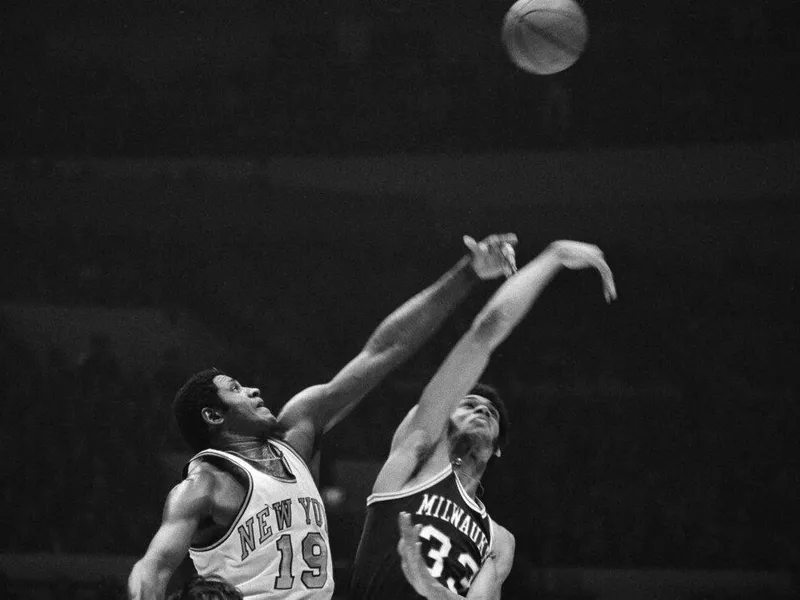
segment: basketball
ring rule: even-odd
[[[580,6],[573,0],[518,0],[508,11],[504,19],[502,29],[502,41],[511,60],[517,67],[529,73],[540,75],[547,75],[561,72],[575,63],[583,52],[588,40],[588,25],[586,17]]]

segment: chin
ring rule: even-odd
[[[470,432],[472,435],[479,436],[485,438],[494,439],[495,433],[492,428],[489,424],[475,424],[470,427]]]
[[[279,422],[273,416],[267,421],[265,422],[262,431],[264,437],[280,439],[280,440],[284,439],[286,432],[286,427]]]

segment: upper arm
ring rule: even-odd
[[[343,368],[327,383],[312,386],[303,390],[292,398],[281,411],[278,419],[287,430],[294,431],[295,442],[310,449],[315,446],[315,438],[329,430],[353,409],[361,399],[388,375],[397,363],[391,348],[380,350],[365,348]],[[301,448],[296,448],[302,455],[307,456]]]
[[[482,566],[472,583],[466,597],[471,600],[499,600],[501,596],[501,589],[512,568],[515,549],[515,538],[508,530],[494,523],[496,537],[494,549]]]
[[[193,536],[198,528],[200,521],[211,513],[210,507],[211,501],[210,495],[202,492],[199,488],[206,486],[188,478],[182,482],[171,491],[165,505],[162,517],[162,522],[147,551],[146,555],[155,558],[157,563],[177,567],[187,552]]]
[[[457,404],[473,387],[485,369],[493,349],[480,326],[474,325],[457,343],[424,390],[417,405],[408,413],[394,434],[389,457],[383,466],[373,486],[373,493],[397,492],[418,470],[419,465],[433,455],[440,440],[445,436],[450,416]]]
[[[170,492],[165,503],[160,527],[152,539],[143,558],[136,563],[130,577],[129,586],[132,598],[142,598],[157,597],[163,592],[169,579],[185,557],[195,533],[201,520],[210,514],[212,501],[210,490],[214,482],[209,474],[191,476],[173,488]]]
[[[473,326],[459,341],[449,354],[425,388],[413,414],[398,430],[393,441],[396,449],[408,441],[415,445],[433,446],[445,435],[450,416],[458,403],[477,382],[487,365],[493,348],[484,337],[480,328]]]

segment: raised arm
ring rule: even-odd
[[[161,525],[152,540],[144,556],[134,565],[128,580],[128,594],[130,600],[162,600],[171,577],[187,554],[192,538],[201,520],[210,514],[213,480],[208,474],[199,474],[188,478],[173,488],[169,494],[165,504]]]
[[[405,361],[429,339],[480,280],[495,278],[505,273],[510,275],[515,268],[513,246],[516,242],[516,235],[508,234],[491,236],[479,244],[470,238],[464,239],[471,252],[433,284],[403,304],[386,318],[373,333],[360,353],[345,366],[330,382],[305,389],[289,401],[279,415],[279,420],[287,429],[286,439],[307,459],[312,455],[317,437],[328,430],[356,406],[358,402],[394,369]]]
[[[612,274],[598,247],[577,242],[559,241],[552,244],[500,287],[474,321],[469,331],[460,339],[424,390],[417,406],[413,408],[396,432],[390,456],[379,475],[373,488],[374,492],[391,492],[404,483],[417,467],[417,456],[425,456],[446,434],[447,424],[455,406],[475,384],[485,369],[492,353],[508,336],[527,313],[537,298],[561,268],[580,269],[591,267],[597,268],[602,277],[604,294],[608,302],[617,297]]]

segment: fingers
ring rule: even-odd
[[[494,234],[487,237],[481,241],[481,246],[489,248],[501,248],[508,247],[512,249],[518,243],[518,239],[516,235],[512,233],[505,233],[503,234]]]
[[[503,234],[493,234],[478,242],[472,237],[468,235],[464,235],[462,239],[467,248],[474,251],[480,247],[485,248],[493,246],[499,246],[504,244],[508,244],[514,247],[518,242],[518,237],[513,233],[505,233]]]
[[[606,273],[601,271],[601,275],[603,279],[604,289],[604,296],[607,303],[617,299],[617,293],[615,283],[610,269],[606,267]]]
[[[414,525],[411,520],[410,514],[406,512],[401,512],[398,516],[398,522],[401,536],[397,546],[397,550],[405,560],[415,560],[421,557],[420,548],[419,534],[421,530],[421,525]]]
[[[519,242],[517,236],[513,233],[506,233],[502,234],[496,234],[488,236],[484,241],[488,244],[506,244],[515,245]]]
[[[511,276],[517,272],[515,249],[510,243],[503,243],[500,247],[500,251],[503,257],[503,271],[506,278]]]
[[[462,236],[464,243],[473,255],[475,259],[484,261],[483,265],[488,266],[489,270],[484,278],[490,278],[501,273],[507,278],[517,272],[516,258],[514,246],[518,241],[517,235],[510,233],[489,235],[478,243],[473,237],[466,235]],[[497,270],[492,274],[492,268]]]
[[[401,542],[410,543],[415,543],[418,539],[418,531],[419,527],[415,528],[412,521],[409,513],[405,512],[400,512],[398,516],[398,521],[401,537]]]
[[[426,581],[430,576],[422,556],[419,534],[421,530],[421,525],[413,525],[410,514],[402,511],[398,516],[398,524],[401,536],[397,544],[397,550],[401,559],[401,568],[407,580],[415,589],[419,593],[423,594],[426,585]]]
[[[490,245],[485,241],[478,242],[470,236],[465,235],[463,238],[464,243],[473,255],[473,256],[477,257],[490,251]]]
[[[602,280],[604,297],[606,302],[609,303],[617,297],[613,274],[605,259],[605,255],[598,247],[594,246],[592,249],[595,255],[593,262],[592,260],[593,265],[599,272]]]
[[[598,250],[599,255],[594,265],[600,274],[602,279],[604,297],[607,303],[610,303],[617,298],[617,292],[612,271],[604,259],[604,256],[602,252]]]

